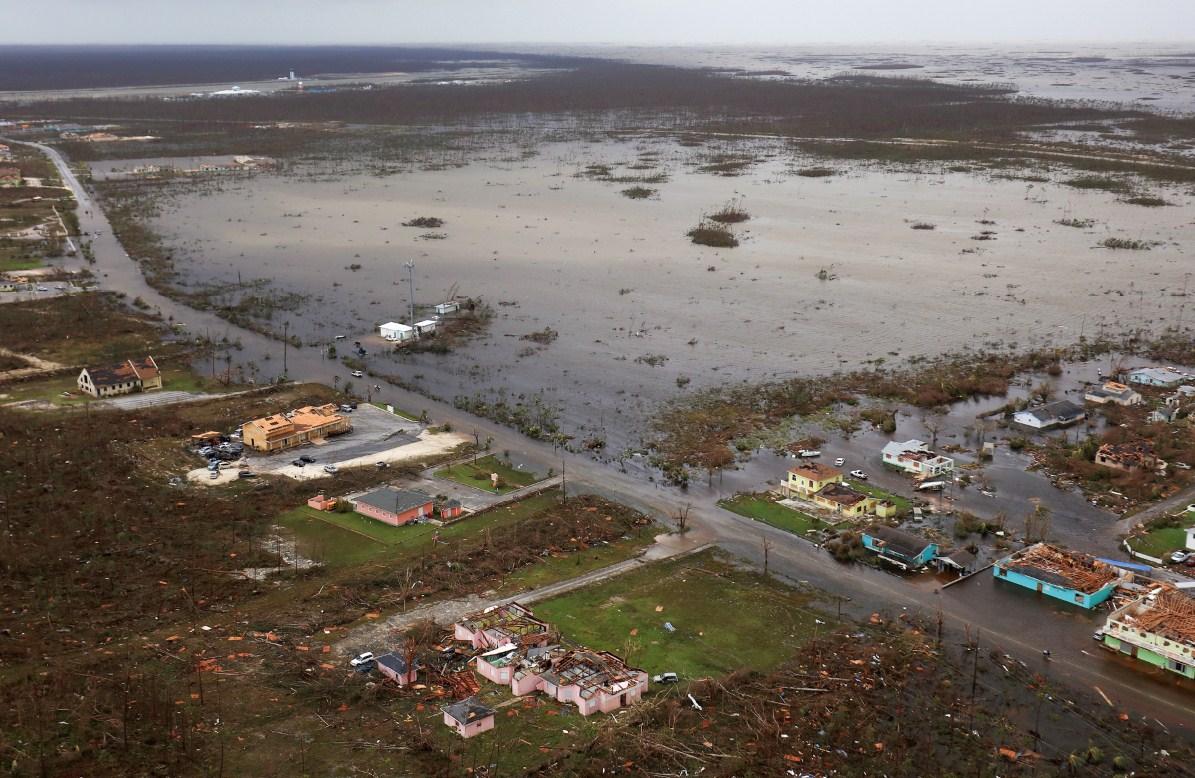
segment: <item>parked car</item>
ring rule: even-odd
[[[297,459],[292,461],[291,465],[298,467],[304,467],[306,463],[301,459]]]
[[[1102,642],[1105,634],[1103,630],[1096,630],[1091,637],[1098,642]]]
[[[798,456],[805,458],[811,458],[818,457],[822,454],[820,450],[812,449],[803,449],[798,452]]]
[[[209,471],[209,479],[219,479],[219,471],[214,469]]]
[[[238,478],[244,479],[248,479],[255,478],[256,474],[250,471],[246,470],[238,471]]]
[[[355,370],[351,372],[352,377],[357,378],[364,378],[364,372],[359,370]]]
[[[334,340],[338,341],[343,340],[347,337],[344,335],[336,335],[335,337],[334,335]]]
[[[340,410],[345,413],[350,413],[354,411],[353,407],[347,404],[343,404],[339,406]]]
[[[842,457],[838,457],[835,461],[835,467],[842,467],[845,463],[846,459]]]
[[[679,681],[678,675],[674,672],[665,672],[652,677],[652,682],[659,684],[673,684]]]
[[[868,480],[868,475],[863,471],[859,469],[850,471],[850,475],[854,478],[860,480]]]
[[[363,652],[356,657],[350,660],[350,666],[357,667],[374,661],[375,657],[374,652]]]
[[[379,469],[384,469],[389,467],[389,463],[383,461],[379,461],[374,464]]]
[[[337,466],[329,464],[322,467],[324,471],[330,474],[335,474],[337,471]]]
[[[298,458],[302,461],[306,463],[313,463],[317,460],[312,456],[307,454],[303,454]]]
[[[1186,562],[1191,555],[1188,552],[1181,550],[1172,553],[1169,558],[1172,563],[1179,564]]]

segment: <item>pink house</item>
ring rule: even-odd
[[[391,487],[383,487],[357,497],[354,501],[354,510],[363,515],[396,526],[432,516],[433,512],[433,498],[421,492],[402,490]]]
[[[471,697],[465,700],[446,706],[442,708],[444,724],[454,728],[465,739],[495,728],[495,710],[477,702],[476,698]]]
[[[569,651],[562,657],[551,662],[549,669],[537,674],[530,672],[517,679],[519,688],[533,690],[537,688],[558,701],[576,704],[581,715],[589,715],[596,712],[609,712],[639,702],[648,684],[648,674],[644,671],[629,667],[619,658],[613,654],[581,648]]]
[[[497,684],[506,685],[511,683],[513,673],[517,670],[522,658],[519,649],[516,645],[509,643],[486,652],[476,657],[475,662],[476,671],[483,677]]]
[[[406,658],[401,655],[392,652],[376,657],[375,661],[378,671],[386,678],[395,682],[401,687],[415,682],[417,678],[417,669],[414,665],[408,666]]]
[[[326,511],[331,511],[335,506],[337,502],[337,498],[329,498],[321,493],[311,498],[307,501],[307,505],[315,510]]]
[[[466,617],[454,625],[454,638],[458,641],[470,643],[475,649],[487,649],[512,644],[517,647],[540,646],[546,644],[551,636],[551,629],[548,624],[535,618],[530,610],[516,602],[490,608]]]
[[[463,514],[463,506],[458,500],[450,499],[438,507],[439,518],[442,520],[450,520],[458,518]]]

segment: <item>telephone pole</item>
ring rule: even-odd
[[[284,321],[284,328],[283,353],[284,361],[283,376],[286,377],[288,373],[287,362],[288,333],[289,321]]]

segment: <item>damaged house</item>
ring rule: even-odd
[[[534,617],[529,609],[517,603],[513,602],[495,607],[465,617],[454,625],[454,640],[470,643],[475,649],[497,648],[509,644],[519,647],[542,646],[549,642],[552,632],[548,624]]]
[[[1089,610],[1108,600],[1117,586],[1131,578],[1131,574],[1088,556],[1043,543],[1036,543],[996,562],[993,567],[993,574],[996,579],[1005,581]]]

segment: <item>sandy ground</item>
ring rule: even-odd
[[[357,467],[371,467],[380,461],[396,464],[417,461],[447,454],[462,444],[472,442],[470,437],[456,433],[432,433],[425,430],[420,434],[415,442],[406,443],[365,456],[339,461],[320,461],[300,468],[290,464],[279,463],[259,468],[254,460],[248,460],[251,468],[260,473],[283,475],[298,480],[312,480],[331,477],[322,467],[327,464],[334,464],[338,469]],[[227,469],[220,469],[218,478],[212,479],[207,468],[198,468],[187,473],[187,479],[193,483],[212,486],[225,484],[238,480],[236,465]],[[292,452],[296,458],[301,453],[309,453],[311,449],[303,449]]]
[[[262,176],[171,199],[157,223],[172,245],[186,247],[183,274],[197,281],[270,276],[279,289],[303,293],[322,303],[290,329],[317,343],[343,332],[357,338],[407,310],[405,259],[416,261],[417,302],[434,304],[453,287],[496,305],[492,333],[448,358],[429,354],[388,365],[374,353],[370,363],[446,398],[483,391],[518,396],[543,391],[572,427],[631,437],[644,409],[676,393],[686,378],[690,387],[798,374],[816,374],[997,343],[1069,343],[1102,330],[1155,329],[1178,315],[1195,222],[1190,191],[1142,184],[1176,205],[1152,209],[1123,203],[1116,194],[933,167],[922,173],[893,172],[792,157],[776,146],[758,145],[759,164],[742,177],[725,177],[693,170],[694,152],[666,140],[545,144],[535,157],[517,162],[479,162],[457,169],[311,179]],[[618,194],[626,185],[575,177],[586,164],[633,163],[641,152],[657,152],[670,179],[652,200],[630,200]],[[694,246],[683,235],[705,214],[736,198],[753,218],[736,229],[743,245],[727,251]],[[423,230],[401,228],[398,222],[421,214],[443,217],[445,240],[420,240]],[[1096,247],[1106,236],[1158,241],[1150,251],[1114,251]],[[548,326],[560,332],[556,343],[537,349],[519,337]],[[800,178],[794,168],[827,163],[843,173],[827,178]],[[1095,220],[1087,230],[1055,224],[1069,217]],[[641,360],[654,354],[668,358],[656,368]],[[912,230],[917,221],[936,225],[934,230]],[[651,173],[615,167],[617,174]]]

